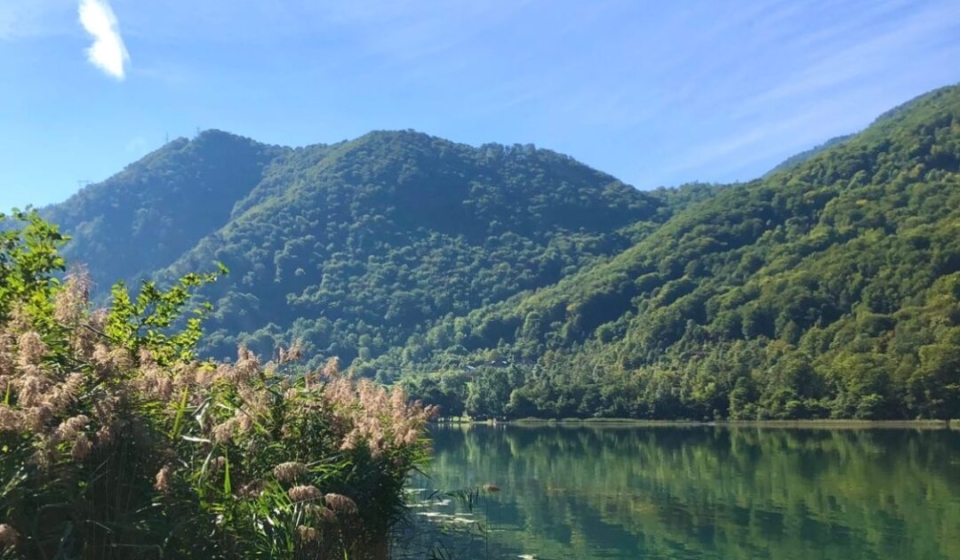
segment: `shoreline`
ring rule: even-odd
[[[632,419],[628,418],[552,419],[526,418],[505,421],[489,420],[471,420],[464,417],[440,422],[431,422],[432,426],[470,426],[475,425],[492,426],[539,427],[565,427],[569,428],[592,427],[619,427],[630,428],[653,427],[692,428],[714,427],[733,428],[827,429],[908,429],[931,430],[960,430],[960,419],[946,420],[865,420],[843,419],[789,420],[746,420],[728,421],[654,420]]]

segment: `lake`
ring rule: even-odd
[[[410,556],[458,559],[490,558],[593,559],[960,559],[960,431],[893,429],[792,429],[741,427],[538,427],[472,425],[433,428],[434,456],[429,477],[415,477],[411,488],[419,531],[407,544]]]

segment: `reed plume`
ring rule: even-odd
[[[297,344],[279,351],[277,361],[266,363],[242,345],[234,362],[201,361],[192,351],[200,330],[195,321],[176,328],[192,293],[211,277],[189,274],[166,292],[148,283],[137,297],[118,284],[109,310],[94,310],[89,302],[90,280],[82,269],[70,272],[61,286],[51,276],[62,264],[54,250],[60,240],[53,227],[30,217],[31,235],[2,234],[6,240],[42,239],[36,254],[48,259],[21,291],[0,291],[0,442],[7,450],[0,462],[0,479],[10,482],[0,497],[0,554],[13,558],[56,557],[64,546],[65,533],[81,559],[202,558],[288,557],[311,558],[335,549],[363,557],[371,542],[385,542],[386,532],[403,512],[402,488],[407,473],[428,457],[423,428],[435,411],[409,402],[403,393],[342,374],[335,357],[316,373],[295,371],[304,350]],[[8,253],[0,244],[0,264],[37,255]],[[45,504],[68,504],[46,511]]]

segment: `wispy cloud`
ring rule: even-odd
[[[149,145],[147,140],[143,135],[138,135],[129,140],[124,147],[125,152],[134,156],[138,157],[142,155],[146,152]]]
[[[0,4],[0,40],[6,40],[14,38],[17,33],[17,25],[23,18],[20,13],[23,8],[18,3]]]
[[[855,33],[849,26],[836,26],[833,36],[820,36],[823,40],[815,61],[800,71],[788,76],[778,85],[751,98],[746,99],[738,110],[738,116],[753,111],[761,111],[771,105],[825,97],[839,89],[852,89],[872,75],[890,72],[894,60],[903,60],[902,67],[922,65],[930,59],[930,54],[944,51],[934,43],[959,26],[960,4],[953,3],[924,5],[896,17],[896,26],[888,23],[895,8],[901,8],[900,2],[888,2],[889,6],[878,2],[877,9],[886,8],[887,27],[883,28],[866,19],[856,22],[861,30],[869,30],[870,34],[864,33],[862,40],[844,45],[841,37]],[[917,49],[924,49],[923,60],[916,57]],[[814,37],[806,37],[805,41],[810,42]]]
[[[0,0],[0,41],[11,41],[52,35],[64,32],[66,28],[56,16],[66,10],[68,14],[76,4],[76,0]]]
[[[639,177],[639,185],[676,184],[696,179],[728,181],[751,179],[790,155],[836,136],[860,131],[882,112],[930,89],[957,80],[956,66],[950,63],[960,54],[960,46],[954,38],[960,27],[960,5],[952,0],[860,0],[795,3],[785,0],[762,0],[747,20],[736,9],[716,16],[703,34],[710,37],[704,45],[679,48],[677,56],[699,50],[706,62],[667,59],[692,79],[684,80],[668,71],[659,73],[653,83],[673,85],[676,92],[663,107],[663,117],[651,119],[650,127],[663,137],[659,143],[648,142],[648,156],[635,164],[621,167],[628,179]],[[720,28],[727,39],[715,42],[709,29]],[[681,37],[677,25],[668,25],[666,32]],[[644,141],[647,136],[640,125],[636,138]],[[660,126],[667,118],[676,130]],[[688,82],[700,87],[684,88]]]
[[[88,60],[95,66],[116,79],[121,80],[125,79],[125,66],[129,60],[129,56],[120,33],[118,22],[114,13],[106,0],[81,0],[79,7],[79,18],[83,27],[92,37],[94,41],[92,46],[87,49]]]

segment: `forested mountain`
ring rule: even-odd
[[[41,210],[43,217],[59,225],[72,236],[74,241],[65,250],[68,260],[84,262],[100,291],[108,290],[111,284],[119,279],[132,280],[147,276],[173,262],[205,236],[226,224],[236,203],[248,195],[253,187],[259,185],[270,162],[290,150],[256,143],[252,140],[217,131],[205,131],[192,140],[177,139],[145,157],[104,182],[87,186],[65,202]]]
[[[220,132],[204,132],[192,141],[177,140],[102,184],[89,186],[75,197],[43,212],[75,238],[68,248],[70,258],[88,263],[102,292],[109,286],[105,278],[133,278],[147,274],[163,279],[225,263],[232,273],[207,293],[216,306],[205,348],[211,353],[229,357],[241,343],[268,355],[277,344],[297,338],[318,362],[335,354],[347,363],[374,358],[422,333],[440,317],[461,315],[525,291],[549,285],[585,266],[619,253],[662,222],[684,200],[705,196],[694,188],[646,194],[560,154],[529,146],[487,145],[475,148],[412,132],[374,132],[351,142],[294,149],[269,147]]]
[[[796,159],[754,182],[727,186],[699,184],[642,192],[560,154],[528,146],[467,146],[412,132],[375,132],[347,143],[294,149],[270,147],[215,131],[172,143],[114,177],[45,212],[74,236],[69,256],[88,263],[98,281],[151,274],[162,280],[225,263],[232,273],[205,294],[216,304],[205,345],[209,353],[226,356],[241,342],[262,353],[297,338],[317,361],[336,354],[360,374],[407,383],[416,393],[456,414],[464,408],[474,416],[625,416],[647,418],[895,418],[960,417],[960,89],[953,87],[930,93],[883,116],[866,131]]]
[[[225,227],[207,237],[166,272],[174,276],[221,261],[231,270],[231,275],[211,291],[216,307],[206,348],[217,354],[231,355],[239,342],[265,354],[282,341],[300,339],[308,355],[337,355],[347,363],[365,361],[405,345],[442,316],[463,316],[473,309],[499,302],[517,293],[549,285],[585,266],[627,248],[644,223],[655,221],[664,203],[561,155],[527,146],[508,147],[493,145],[473,148],[410,132],[376,132],[340,146],[319,158],[309,148],[290,158],[284,168],[286,188],[239,214]]]
[[[430,332],[416,355],[440,371],[453,353],[443,341],[457,336],[475,364],[512,364],[508,367],[478,367],[466,376],[458,369],[416,380],[417,390],[439,401],[466,400],[468,412],[488,415],[565,417],[597,415],[654,418],[782,418],[847,417],[868,418],[957,417],[960,407],[960,88],[950,88],[931,93],[882,119],[866,131],[791,168],[751,183],[722,189],[715,196],[684,209],[656,231],[614,259],[565,278],[555,286],[471,313],[466,319],[446,320]]]

